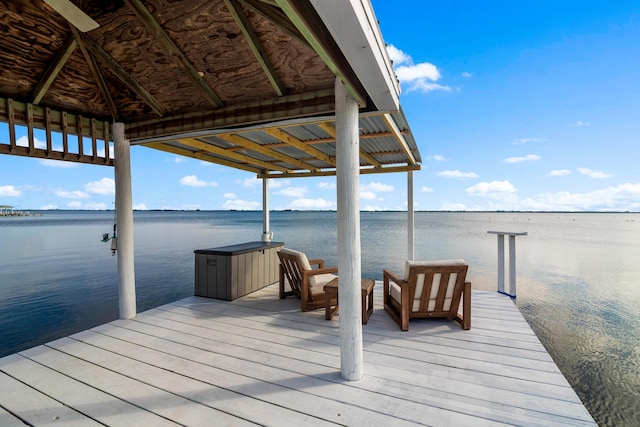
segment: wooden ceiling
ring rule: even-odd
[[[248,170],[266,173],[285,169],[318,173],[324,168],[332,168],[331,161],[315,167],[296,162],[282,165],[282,154],[260,159],[258,145],[279,143],[295,147],[297,138],[288,133],[292,120],[302,127],[324,122],[325,135],[314,135],[315,139],[328,138],[334,110],[334,81],[339,76],[360,106],[363,115],[378,110],[365,87],[309,0],[119,0],[107,2],[94,0],[72,0],[79,9],[98,24],[97,28],[82,33],[43,0],[15,0],[0,2],[0,120],[9,123],[10,142],[0,145],[0,153],[109,164],[108,143],[106,156],[97,160],[96,140],[109,141],[109,125],[114,121],[125,122],[127,139],[169,151],[166,147],[183,148],[174,142],[186,133],[203,132],[234,134],[230,131],[259,125],[272,129],[268,134],[278,142],[254,140],[255,161]],[[413,155],[391,163],[416,168],[419,154],[403,114],[380,116],[379,122],[388,126],[380,130],[381,138],[387,138],[390,132],[400,135]],[[51,131],[78,136],[78,148],[37,147],[33,141],[33,129],[45,129],[49,140]],[[24,126],[29,132],[29,146],[23,147],[15,142],[16,126]],[[237,155],[227,158],[219,153],[204,160],[238,166]],[[386,165],[363,151],[363,166],[381,167]],[[216,144],[188,150],[181,154],[197,158]],[[307,150],[295,160],[311,157],[310,161],[328,155],[319,151]],[[93,148],[82,148],[85,137],[92,141]],[[407,149],[396,146],[389,151],[403,152]],[[289,126],[274,126],[273,122],[288,122]],[[234,151],[251,150],[239,145]]]

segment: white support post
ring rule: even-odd
[[[504,234],[498,234],[497,236],[498,268],[498,293],[505,293],[505,285],[504,281],[505,271],[504,241]]]
[[[130,151],[129,141],[125,139],[125,127],[123,123],[115,123],[113,127],[114,137],[116,209],[118,274],[119,278],[119,315],[121,319],[133,319],[136,315],[136,297],[135,286],[133,220]]]
[[[407,206],[407,214],[408,228],[407,232],[408,252],[408,260],[414,260],[415,255],[414,236],[415,232],[414,215],[414,192],[413,175],[413,171],[408,171],[407,180],[407,191],[408,195]]]
[[[508,295],[514,298],[516,297],[516,236],[526,236],[528,232],[514,232],[488,231],[489,234],[497,234],[497,244],[498,258],[497,262],[498,268],[498,292]],[[509,292],[505,292],[505,258],[504,239],[505,235],[509,235]]]
[[[361,304],[361,261],[359,183],[359,129],[358,104],[350,95],[342,82],[336,78],[335,88],[336,116],[336,163],[337,185],[338,249],[340,328],[341,375],[344,379],[353,381],[362,379],[363,374],[363,354]]]
[[[262,242],[272,242],[273,234],[270,230],[269,202],[268,183],[268,179],[263,177],[262,193],[263,191],[263,227]]]

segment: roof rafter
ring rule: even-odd
[[[157,39],[161,46],[169,52],[183,68],[187,74],[202,91],[206,96],[208,101],[214,106],[219,107],[223,105],[222,101],[211,87],[207,83],[198,72],[180,48],[175,43],[164,30],[145,6],[138,0],[125,0],[126,4],[133,10],[148,31]]]
[[[144,146],[163,151],[212,163],[256,173],[257,174],[262,173],[261,169],[252,167],[247,165],[240,164],[211,156],[204,151],[192,151],[182,148],[158,142],[156,143],[149,143]]]
[[[57,76],[62,69],[77,46],[77,42],[73,37],[69,37],[64,43],[62,47],[39,82],[34,89],[32,96],[32,101],[33,105],[38,105]]]
[[[321,122],[317,125],[330,135],[335,140],[337,136],[335,126],[328,122]],[[359,153],[360,157],[366,160],[368,163],[377,168],[381,167],[381,164],[372,156],[368,154],[360,147]]]
[[[227,6],[234,19],[244,35],[246,41],[263,70],[278,96],[283,96],[286,92],[286,88],[279,78],[258,37],[253,29],[249,20],[245,15],[239,2],[235,0],[224,0]]]
[[[403,153],[407,156],[410,164],[415,165],[416,161],[414,156],[405,139],[401,132],[397,126],[391,115],[387,113],[382,116],[384,121],[389,129],[392,131],[393,135],[398,142]]]
[[[76,28],[70,25],[71,30],[76,41],[94,78],[104,100],[113,118],[118,120],[118,112],[114,101],[110,94],[103,77],[102,73],[101,73],[93,55],[88,51],[80,34]]]
[[[138,95],[141,99],[145,101],[158,116],[164,116],[166,110],[139,82],[135,79],[110,55],[97,43],[93,39],[86,35],[81,35],[82,39],[91,53],[97,57],[125,84]]]
[[[337,165],[335,157],[330,156],[319,150],[294,137],[282,130],[277,128],[264,129],[266,133],[276,138],[285,142],[289,145],[294,147],[308,154],[333,166]]]
[[[274,170],[286,173],[291,173],[294,172],[290,169],[278,166],[274,164],[256,159],[250,156],[232,151],[209,144],[194,138],[182,138],[177,140],[178,143],[206,152],[223,156],[255,167],[262,170]]]
[[[357,102],[360,107],[364,107],[367,105],[365,92],[360,85],[358,80],[352,76],[352,71],[349,66],[341,59],[337,49],[332,48],[328,42],[324,29],[320,29],[315,22],[309,22],[306,18],[310,12],[306,3],[293,0],[277,0],[275,1],[303,35],[309,44],[334,74],[338,78],[342,80],[352,98]]]
[[[293,165],[303,169],[307,169],[313,171],[318,171],[318,168],[305,162],[286,155],[276,151],[267,146],[261,145],[238,135],[232,134],[218,134],[216,137],[235,144],[242,148],[255,151]]]
[[[265,18],[291,36],[307,45],[309,45],[307,41],[300,32],[290,21],[278,6],[273,2],[266,2],[262,0],[239,0],[244,4]]]

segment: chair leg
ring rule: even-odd
[[[462,325],[463,329],[468,330],[471,328],[471,282],[465,282],[463,294],[463,313],[461,325]]]

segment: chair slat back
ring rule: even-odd
[[[280,268],[282,268],[285,276],[293,292],[299,295],[301,294],[302,282],[302,268],[300,265],[298,257],[295,255],[282,252],[278,252],[278,256],[280,260]]]
[[[451,313],[457,313],[461,297],[464,287],[468,265],[447,265],[442,266],[411,266],[408,277],[409,289],[409,300],[412,305],[411,311],[414,313],[422,313],[434,316],[441,316]]]

